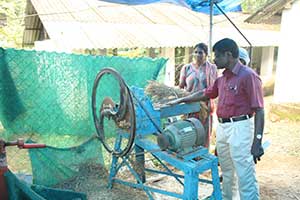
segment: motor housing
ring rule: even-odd
[[[191,151],[195,148],[199,146],[204,146],[207,140],[207,135],[205,130],[203,126],[199,120],[195,118],[189,118],[185,120],[180,120],[168,125],[163,131],[157,138],[157,142],[159,146],[162,150],[170,150],[177,153],[187,153]]]

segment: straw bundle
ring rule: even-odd
[[[168,102],[174,99],[186,96],[188,96],[190,93],[184,90],[177,88],[170,87],[158,82],[154,81],[149,81],[148,85],[145,88],[145,92],[151,99],[153,103],[154,107],[160,107],[164,105]],[[201,121],[202,121],[207,118],[208,114],[208,108],[205,102],[200,102],[201,106],[201,109],[199,113],[199,117]]]

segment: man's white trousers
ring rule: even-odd
[[[245,200],[259,200],[259,190],[256,178],[255,168],[255,164],[251,152],[251,148],[253,140],[254,134],[254,117],[249,119],[235,122],[219,123],[217,130],[216,137],[216,141],[218,156],[222,173],[223,178],[222,187],[222,194],[224,200],[238,199]],[[238,184],[235,182],[238,181]]]

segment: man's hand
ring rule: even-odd
[[[259,161],[260,161],[260,157],[264,154],[264,150],[261,143],[261,139],[254,138],[253,145],[252,143],[251,153],[253,156],[253,158],[256,165],[258,160]]]
[[[165,104],[169,105],[173,105],[177,104],[182,103],[182,98],[177,98],[179,99],[175,99],[170,101]]]

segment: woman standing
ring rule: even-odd
[[[193,55],[193,59],[192,63],[187,64],[182,67],[180,74],[179,87],[191,93],[197,92],[197,91],[206,89],[207,87],[212,86],[217,77],[217,69],[215,65],[210,63],[207,58],[208,54],[208,49],[207,45],[203,43],[198,43],[194,48]],[[212,115],[214,107],[213,101],[210,100],[206,102],[208,109],[207,117],[201,121],[205,128],[207,133],[207,140],[204,146],[208,147],[210,139],[212,123]],[[199,119],[199,113],[193,113],[190,117],[194,117]]]

